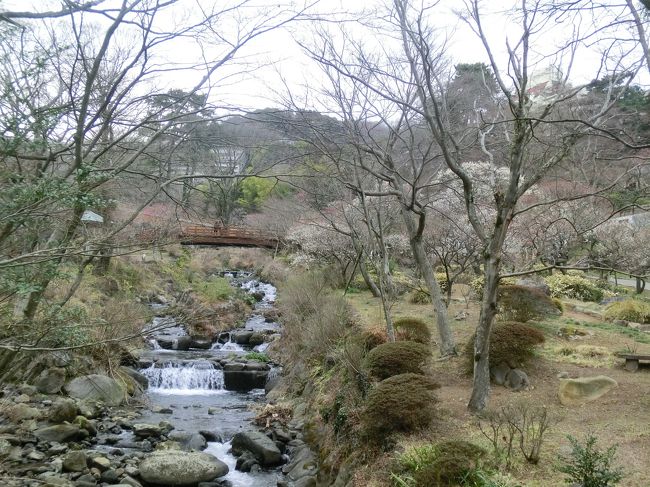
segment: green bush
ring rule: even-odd
[[[538,317],[560,314],[556,305],[551,298],[542,291],[535,288],[517,285],[505,285],[499,287],[498,294],[498,306],[500,318],[509,321],[525,322]]]
[[[492,474],[483,469],[483,460],[487,454],[485,450],[469,442],[452,440],[436,444],[427,444],[411,448],[398,457],[397,461],[392,473],[393,484],[397,487],[421,487],[459,485],[475,487],[498,487],[505,485],[499,481],[494,480]]]
[[[399,341],[395,342],[390,342],[379,345],[371,350],[367,355],[365,359],[365,365],[370,375],[381,380],[401,374],[409,373],[422,374],[423,372],[422,367],[427,363],[431,356],[431,352],[428,346],[420,343],[409,341]]]
[[[266,353],[256,352],[253,351],[248,353],[244,355],[245,360],[250,360],[267,363],[271,361],[269,357]]]
[[[430,294],[428,290],[423,288],[424,287],[420,287],[410,293],[409,302],[413,304],[429,304],[432,302]],[[443,272],[436,272],[435,275],[436,280],[439,284],[440,290],[443,296],[447,293],[449,284],[447,279],[447,275]]]
[[[378,443],[382,443],[386,436],[396,432],[412,432],[429,425],[434,417],[434,406],[437,401],[434,392],[439,386],[432,378],[420,374],[407,373],[391,377],[379,383],[368,395],[365,408],[362,414],[362,419],[365,431],[369,440]]]
[[[529,361],[534,355],[534,348],[545,341],[544,334],[537,329],[521,323],[514,322],[496,323],[492,328],[490,336],[490,347],[489,358],[490,364],[495,366],[501,363],[506,363],[513,368],[519,367]],[[474,345],[475,335],[466,344],[464,352],[466,367],[469,374],[473,371],[474,361]]]
[[[412,304],[431,304],[432,301],[429,292],[425,290],[420,288],[411,292],[409,298],[409,302]]]
[[[567,475],[565,479],[567,484],[577,484],[583,487],[609,487],[618,484],[623,477],[622,469],[612,466],[617,447],[613,446],[602,452],[596,448],[596,437],[589,433],[583,446],[573,436],[567,436],[572,446],[572,451],[570,457],[566,463],[559,467],[559,471]]]
[[[473,293],[478,300],[482,299],[483,294],[483,290],[485,281],[484,276],[479,276],[469,281],[469,286]],[[514,285],[517,281],[513,278],[504,278],[499,281],[499,286]]]
[[[216,277],[208,281],[202,281],[194,284],[196,291],[205,299],[209,301],[221,301],[226,300],[234,294],[235,290],[227,278]]]
[[[437,445],[435,459],[415,473],[414,478],[418,487],[433,486],[443,486],[466,485],[471,483],[474,472],[481,467],[482,459],[488,454],[483,448],[468,442],[460,440],[452,440]]]
[[[397,335],[400,340],[408,340],[420,343],[427,344],[431,344],[431,332],[428,324],[419,318],[409,317],[406,317],[395,320],[393,324]]]
[[[554,274],[544,279],[550,290],[552,297],[562,297],[587,301],[598,302],[602,300],[604,293],[595,283],[581,276],[570,274]]]
[[[612,303],[608,306],[605,312],[605,318],[608,320],[623,320],[641,323],[650,323],[650,303],[639,300],[631,299],[625,299],[627,300]]]

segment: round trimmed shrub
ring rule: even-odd
[[[482,460],[487,454],[486,450],[472,443],[461,440],[453,440],[438,444],[435,449],[435,457],[433,461],[425,464],[415,472],[414,477],[417,487],[465,485],[472,477],[475,471],[481,467]]]
[[[387,335],[385,330],[378,327],[364,329],[354,337],[363,348],[367,352],[373,349],[378,346],[387,342]]]
[[[553,300],[540,289],[518,285],[505,285],[498,288],[498,303],[499,315],[506,321],[510,321],[525,322],[538,317],[544,316],[561,314]]]
[[[362,415],[364,428],[370,440],[380,443],[384,440],[386,435],[396,432],[412,432],[429,425],[434,417],[434,405],[437,401],[434,392],[440,386],[430,377],[412,373],[407,373],[393,376],[380,382],[368,395],[365,409]]]
[[[469,285],[472,292],[477,299],[481,300],[483,296],[483,291],[485,280],[483,275],[476,277],[469,281]],[[513,285],[517,282],[514,278],[504,278],[499,280],[499,286]]]
[[[604,317],[608,320],[623,320],[640,323],[650,323],[650,303],[639,300],[631,299],[627,299],[625,300],[612,303],[607,307]]]
[[[562,297],[584,301],[588,301],[597,302],[601,301],[604,295],[603,290],[598,287],[594,282],[581,276],[573,274],[554,274],[545,278],[545,281],[549,287],[552,297]]]
[[[381,380],[385,379],[392,376],[408,373],[423,374],[422,367],[427,363],[431,356],[431,352],[427,346],[423,344],[411,341],[398,341],[385,343],[377,346],[368,353],[365,359],[365,364],[370,375]]]
[[[430,329],[427,323],[418,318],[410,317],[406,317],[395,320],[393,324],[395,329],[397,338],[400,340],[412,341],[424,344],[430,344],[432,338]]]
[[[501,363],[505,363],[513,368],[519,367],[529,361],[534,355],[534,348],[544,342],[545,338],[542,332],[535,328],[518,322],[506,322],[493,325],[490,335],[490,345],[489,360],[491,365],[495,366]],[[474,365],[474,349],[475,333],[470,340],[466,344],[464,352],[467,372],[472,373]]]

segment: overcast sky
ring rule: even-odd
[[[282,78],[298,93],[306,83],[317,84],[320,78],[318,69],[303,52],[296,42],[296,38],[309,42],[312,38],[313,25],[308,22],[298,22],[284,28],[270,32],[255,40],[239,53],[239,63],[221,71],[219,87],[212,90],[211,99],[235,106],[259,108],[277,105],[275,92],[284,90]],[[461,0],[440,0],[431,19],[442,32],[450,38],[448,52],[454,63],[486,62],[487,58],[482,43],[452,11],[463,6]],[[505,66],[506,54],[506,38],[512,43],[517,41],[517,26],[511,15],[506,13],[514,6],[519,4],[519,0],[493,0],[484,2],[485,10],[484,26],[494,48],[495,55]],[[330,15],[336,12],[346,18],[355,18],[355,11],[380,9],[385,0],[320,0],[311,12]],[[580,83],[591,81],[595,73],[594,65],[598,66],[599,54],[596,49],[585,48],[576,56],[571,82]],[[543,42],[535,45],[535,52],[540,56],[551,51],[555,43],[576,27],[575,25],[548,25]],[[6,0],[0,3],[5,9],[42,10],[47,6],[56,9],[60,3],[54,0]],[[175,48],[163,54],[170,62],[186,62],[199,58],[200,52],[195,45],[178,43]],[[359,23],[351,22],[345,25],[348,30],[371,46],[387,43],[381,33],[371,31]],[[161,85],[188,89],[200,75],[196,74],[176,75],[159,79]],[[212,4],[215,0],[185,0],[179,4],[185,9],[176,11],[175,16],[187,16],[198,15],[199,7]],[[271,0],[252,0],[250,6],[264,8],[274,7],[279,3]],[[547,67],[554,60],[546,59],[538,65],[542,68]],[[294,0],[298,3],[304,0]]]

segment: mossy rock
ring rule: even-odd
[[[434,406],[437,401],[434,391],[440,386],[430,377],[412,373],[407,373],[391,377],[379,383],[368,395],[366,405],[362,415],[364,429],[369,440],[376,443],[381,443],[387,435],[397,432],[411,432],[427,426],[431,423],[435,413]]]
[[[394,326],[398,339],[416,342],[424,344],[431,344],[431,332],[428,324],[419,318],[409,317],[404,317],[394,321]]]
[[[506,322],[493,325],[490,336],[490,346],[489,359],[491,366],[495,366],[504,363],[513,368],[517,368],[530,361],[534,354],[534,348],[544,342],[545,338],[542,332],[531,326],[516,322]],[[474,365],[474,349],[475,333],[465,346],[464,354],[467,373],[472,373]]]
[[[370,351],[365,358],[365,365],[370,375],[380,380],[396,375],[408,373],[423,374],[423,368],[427,363],[431,356],[431,352],[428,346],[420,343],[409,341],[399,341],[395,342],[390,342],[379,345]]]
[[[417,487],[444,486],[469,485],[468,480],[471,480],[473,472],[481,467],[481,461],[488,455],[486,450],[472,443],[460,440],[454,440],[437,444],[435,458],[432,462],[423,465],[414,475]]]

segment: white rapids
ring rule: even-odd
[[[140,371],[149,379],[149,391],[169,395],[185,395],[189,394],[198,395],[215,394],[223,392],[223,370],[215,369],[210,363],[203,361],[188,364],[168,363],[160,367],[152,366]]]

